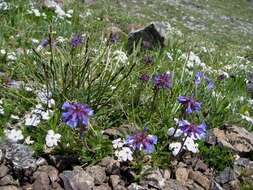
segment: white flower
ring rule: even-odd
[[[194,140],[194,139],[190,137],[187,137],[187,138],[184,144],[184,148],[187,149],[187,150],[192,152],[195,153],[199,152],[198,148],[198,144],[196,143],[195,145]]]
[[[11,61],[15,61],[17,58],[15,52],[10,52],[8,53],[7,54],[7,59]]]
[[[22,134],[22,131],[20,130],[13,129],[11,130],[6,130],[4,131],[7,138],[13,142],[16,142],[23,139],[24,138]]]
[[[47,104],[50,99],[51,99],[52,93],[51,92],[46,90],[47,89],[43,89],[39,90],[36,92],[37,96],[37,98],[41,103],[46,104]]]
[[[117,138],[119,139],[116,139],[112,141],[113,147],[114,149],[121,148],[123,147],[124,143],[122,139],[121,138]]]
[[[41,119],[41,116],[36,114],[30,113],[28,114],[26,114],[25,117],[25,125],[28,126],[36,126],[40,123]]]
[[[182,135],[183,133],[184,132],[180,129],[179,128],[177,129],[175,135],[174,132],[175,132],[175,128],[171,127],[173,128],[168,129],[167,133],[170,137],[171,136],[174,134],[174,138],[175,137],[178,137]]]
[[[168,53],[166,54],[168,59],[171,61],[173,61],[173,58],[171,53],[170,52],[166,52]]]
[[[133,153],[130,148],[126,147],[123,147],[122,150],[118,151],[115,151],[115,155],[117,156],[119,161],[132,161],[133,159],[132,155]]]
[[[238,114],[240,115],[242,119],[246,120],[248,122],[253,125],[253,118],[247,116],[242,114]]]
[[[181,148],[182,143],[178,142],[174,142],[169,145],[169,149],[172,150],[172,154],[175,156],[178,154]]]
[[[0,1],[0,10],[7,10],[9,8],[8,4],[4,1]]]
[[[61,135],[57,133],[53,133],[55,132],[53,130],[49,130],[47,134],[45,139],[46,141],[46,145],[49,147],[57,146],[59,141],[60,141]]]
[[[6,54],[6,50],[2,49],[1,48],[0,52],[3,56],[4,55]]]
[[[128,58],[125,52],[124,52],[120,50],[116,50],[113,54],[114,54],[115,58],[118,62],[125,63],[123,64],[127,63]]]
[[[32,38],[31,40],[33,44],[38,44],[40,41],[37,39]]]
[[[25,138],[25,143],[28,145],[30,145],[34,143],[34,142],[35,141],[31,140],[31,136],[29,136]]]

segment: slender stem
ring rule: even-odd
[[[180,154],[182,150],[187,138],[189,137],[187,135],[183,141],[182,140],[180,151],[179,149],[178,156]]]
[[[151,119],[151,116],[154,111],[155,107],[155,104],[159,90],[160,89],[155,88],[154,91],[153,99],[151,103],[151,106],[149,112],[150,110],[150,114],[149,119]]]

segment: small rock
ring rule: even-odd
[[[50,188],[50,181],[48,177],[48,174],[44,172],[40,172],[36,177],[36,179],[34,183],[33,184],[33,189],[40,190],[49,190]]]
[[[164,186],[163,190],[188,190],[187,187],[183,186],[181,183],[176,180],[172,179],[168,180],[167,180],[165,184],[165,188]]]
[[[107,176],[106,178],[105,168],[100,166],[90,166],[92,167],[87,167],[86,170],[90,175],[91,176],[93,177],[95,181],[95,185],[99,185],[103,184],[104,181],[105,183]]]
[[[122,180],[121,180],[120,176],[116,175],[111,175],[110,178],[110,183],[113,188],[114,189],[119,186],[122,185],[124,185],[124,181]]]
[[[47,174],[49,179],[50,179],[51,183],[53,183],[59,180],[58,174],[58,170],[55,167],[47,165],[43,165],[45,166],[40,166],[36,172],[34,174],[33,178],[35,178],[36,180],[38,174],[39,175],[41,173],[45,173]]]
[[[83,189],[88,190],[92,190],[94,186],[94,178],[92,177],[85,171],[81,168],[79,167],[75,167],[73,171],[65,171],[60,174],[60,178],[61,178],[64,184],[64,188],[70,190]]]
[[[96,186],[92,189],[94,190],[111,190],[111,187],[107,184],[101,184],[103,185]]]
[[[99,164],[100,166],[105,167],[106,167],[106,171],[107,175],[111,175],[120,174],[120,162],[110,157],[105,157],[104,160],[103,158]]]
[[[41,157],[37,159],[36,162],[37,166],[39,166],[48,165],[47,161],[45,161],[47,160]]]
[[[220,184],[219,185],[216,181],[212,180],[211,185],[211,190],[223,190],[223,189]]]
[[[188,178],[189,172],[186,168],[178,168],[176,171],[176,180],[179,181],[182,185],[186,185],[185,184]]]
[[[201,160],[198,160],[196,164],[194,169],[197,171],[204,172],[208,170],[208,166]]]
[[[132,184],[128,186],[128,190],[145,190],[147,189],[135,183],[132,183]]]
[[[171,170],[167,169],[163,171],[163,177],[165,180],[169,180],[171,176]]]
[[[1,178],[7,175],[9,171],[9,168],[3,164],[0,166],[0,178]]]
[[[221,184],[224,184],[228,182],[232,181],[236,179],[236,177],[235,172],[230,168],[229,167],[225,168],[222,172],[221,171],[217,177],[215,177],[215,181]]]
[[[18,190],[18,188],[17,187],[12,185],[7,185],[9,186],[0,186],[0,190]]]
[[[210,186],[210,182],[211,183],[209,179],[200,172],[198,171],[190,171],[189,174],[189,178],[191,179],[203,187],[207,190],[209,190]]]
[[[158,189],[163,189],[163,188],[165,185],[165,180],[162,175],[160,170],[158,169],[151,169],[153,170],[144,171],[144,176],[142,180],[141,179],[140,184],[146,187],[150,186]]]
[[[188,180],[186,184],[186,186],[187,186],[189,190],[204,190],[204,188],[199,185],[191,180]]]
[[[4,158],[4,154],[1,148],[0,151],[0,164],[2,164]]]
[[[0,179],[0,186],[13,185],[18,185],[18,182],[14,180],[12,176],[11,175],[8,175],[4,176],[4,177]]]
[[[217,143],[229,148],[236,152],[240,155],[244,155],[242,154],[253,152],[253,134],[246,130],[245,128],[236,126],[234,125],[224,125],[224,129],[220,129],[216,128],[212,129],[208,134],[214,135],[216,137],[217,141]]]
[[[159,46],[163,47],[167,30],[167,26],[165,23],[159,22],[154,22],[143,28],[130,32],[128,38],[128,42],[127,46],[130,53],[131,52],[135,43],[136,46],[141,39],[142,41],[142,45],[148,47],[146,46],[154,47],[159,45]]]

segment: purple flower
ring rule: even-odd
[[[172,84],[171,83],[171,77],[170,73],[166,72],[165,73],[161,73],[154,76],[153,78],[153,82],[156,89],[159,89],[164,88],[162,89],[170,88]]]
[[[148,74],[141,74],[139,78],[140,80],[145,82],[149,80],[150,78]]]
[[[75,35],[71,38],[70,43],[73,47],[79,46],[78,45],[82,43],[83,43],[83,37],[80,35]]]
[[[207,88],[210,89],[214,87],[213,81],[207,77],[200,71],[199,71],[195,74],[194,78],[194,82],[197,87],[201,82],[202,80],[200,79],[204,78],[207,84]]]
[[[119,39],[119,34],[115,32],[111,32],[110,37],[109,37],[111,42],[114,43],[116,43]]]
[[[146,130],[144,130],[144,132],[139,131],[133,134],[126,137],[126,145],[132,146],[134,150],[139,150],[139,151],[143,149],[145,153],[147,153],[148,154],[153,152],[154,148],[154,144],[158,143],[157,142],[157,136],[153,135],[150,135],[146,134]]]
[[[207,85],[207,88],[210,89],[214,87],[213,81],[207,77],[204,77],[206,81]]]
[[[79,125],[87,125],[89,117],[93,115],[93,111],[92,109],[88,107],[88,105],[76,102],[64,102],[63,106],[62,104],[62,109],[63,111],[61,117],[62,121],[72,128],[76,128]]]
[[[143,59],[145,65],[146,64],[151,64],[153,60],[152,57],[151,57],[147,55],[145,55]]]
[[[201,78],[204,76],[202,72],[200,71],[199,71],[195,74],[194,79],[194,81],[195,85],[199,85],[201,82]]]
[[[194,136],[195,138],[199,138],[203,135],[204,135],[206,128],[206,127],[205,123],[199,124],[201,125],[196,125],[191,123],[186,120],[180,119],[182,120],[179,120],[178,124],[180,128],[183,132],[187,134],[187,136]]]
[[[179,103],[183,104],[186,109],[184,110],[188,113],[192,113],[194,111],[199,111],[201,107],[201,103],[196,101],[193,97],[189,96],[179,96],[177,99]]]
[[[221,81],[225,79],[226,78],[225,74],[221,74],[216,78]]]
[[[49,39],[48,38],[44,38],[40,41],[40,45],[43,47],[46,47],[49,43]]]

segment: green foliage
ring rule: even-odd
[[[199,146],[200,155],[203,157],[204,162],[210,166],[211,167],[219,171],[223,171],[226,167],[229,167],[233,165],[233,161],[234,161],[233,155],[231,151],[224,147],[213,145],[210,147],[209,147],[203,144],[205,143],[200,143]]]

